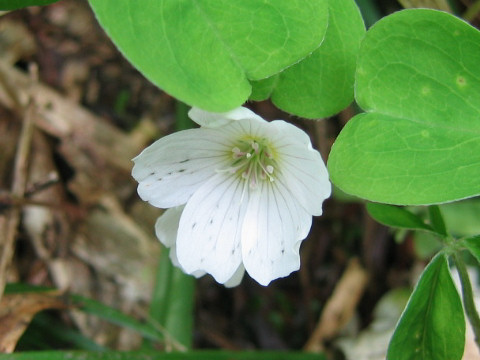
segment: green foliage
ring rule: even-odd
[[[435,232],[444,237],[449,235],[448,234],[445,222],[439,206],[433,205],[428,207],[428,211],[430,220],[430,222]]]
[[[59,348],[94,351],[107,351],[108,348],[101,346],[81,333],[80,330],[75,329],[67,325],[57,317],[48,312],[39,312],[33,319],[26,331],[19,340],[15,349],[16,351],[33,350],[37,351],[42,350],[47,351],[53,348]]]
[[[216,351],[195,351],[180,353],[164,353],[156,351],[116,352],[79,352],[67,351],[63,352],[57,351],[55,352],[29,352],[6,355],[2,355],[2,360],[100,360],[258,360],[325,360],[324,356],[317,354],[293,352],[238,352]]]
[[[156,341],[162,341],[164,336],[161,331],[155,326],[149,323],[145,323],[133,318],[118,310],[100,302],[80,295],[73,294],[67,294],[66,298],[71,305],[88,314],[96,316],[109,322],[135,331],[141,334],[144,338]],[[7,284],[5,291],[6,294],[21,293],[50,291],[54,289],[51,288],[41,287],[24,284]]]
[[[354,1],[350,0],[339,1],[335,0],[329,0],[329,23],[324,40],[320,47],[305,59],[287,69],[276,76],[274,81],[267,79],[255,85],[254,89],[260,86],[266,87],[271,92],[263,91],[263,98],[270,96],[274,104],[284,111],[307,118],[319,118],[334,115],[351,103],[353,99],[353,88],[356,59],[361,40],[366,32],[361,15]],[[258,89],[254,93],[256,99],[261,98],[257,95]]]
[[[464,239],[463,238],[463,243],[468,250],[477,260],[480,264],[480,235],[476,235],[478,236],[474,236]]]
[[[180,100],[210,111],[226,111],[245,103],[251,92],[250,80],[260,80],[271,76],[302,59],[316,49],[324,38],[328,20],[328,5],[326,0],[246,0],[242,1],[216,0],[193,1],[189,0],[147,0],[143,1],[119,0],[115,1],[89,0],[100,23],[114,42],[129,60],[151,81]]]
[[[432,232],[418,231],[413,234],[413,241],[415,256],[419,259],[428,261],[429,260],[444,247],[443,243],[441,239],[438,235]]]
[[[477,198],[473,199],[469,199],[457,202],[441,205],[440,206],[443,215],[448,229],[451,234],[457,237],[461,237],[472,236],[480,233],[480,224],[478,216],[480,212],[480,199]]]
[[[387,360],[409,360],[413,359],[420,360],[454,360],[461,359],[463,353],[465,340],[465,322],[462,304],[459,295],[451,277],[447,261],[445,255],[441,253],[434,258],[423,273],[396,328],[390,343],[387,356]]]
[[[116,309],[95,300],[78,295],[72,294],[70,297],[73,305],[77,307],[84,312],[101,318],[113,324],[133,330],[138,332],[145,338],[158,341],[163,340],[163,335],[159,329],[150,323],[144,323]]]
[[[367,203],[366,207],[369,214],[377,221],[383,224],[391,227],[407,229],[414,229],[418,230],[435,231],[432,227],[424,222],[421,218],[402,207],[376,203]]]
[[[332,181],[346,192],[373,201],[394,204],[408,204],[415,205],[441,203],[470,197],[480,194],[480,186],[477,180],[480,175],[480,144],[478,137],[480,126],[480,32],[454,16],[434,10],[417,9],[398,12],[381,20],[370,29],[361,45],[356,72],[356,100],[367,113],[358,115],[347,124],[334,144],[329,159],[329,169]]]
[[[55,2],[60,1],[58,0],[0,0],[0,10],[13,10],[22,8],[30,6],[41,6],[48,5]]]
[[[162,247],[162,251],[157,270],[156,284],[154,290],[150,307],[150,316],[164,329],[167,336],[166,341],[171,342],[173,346],[180,346],[186,349],[190,348],[192,343],[193,325],[194,277],[185,274],[179,269],[172,265],[168,255],[168,249]]]

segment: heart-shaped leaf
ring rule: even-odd
[[[329,0],[329,23],[323,44],[309,56],[282,72],[273,79],[267,79],[254,84],[253,100],[262,100],[270,97],[275,105],[283,110],[296,115],[308,118],[320,118],[329,116],[339,112],[353,101],[353,87],[356,59],[361,40],[365,33],[365,27],[359,10],[354,0]]]
[[[329,170],[333,182],[345,192],[377,202],[417,205],[447,202],[474,196],[480,194],[480,88],[480,32],[454,16],[436,10],[417,9],[400,11],[381,20],[368,31],[360,50],[356,74],[356,100],[367,113],[358,115],[345,126],[333,147],[329,159]]]
[[[320,45],[325,34],[328,21],[328,0],[244,0],[240,1],[224,0],[119,0],[113,1],[89,0],[100,23],[125,56],[150,80],[164,90],[186,103],[211,111],[226,111],[238,106],[247,100],[251,92],[250,80],[258,80],[269,77],[304,58]]]

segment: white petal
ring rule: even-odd
[[[239,267],[241,262],[240,236],[241,226],[246,206],[247,199],[242,197],[244,182],[238,180],[237,176],[226,176],[222,174],[217,174],[194,193],[187,203],[181,217],[177,241],[177,255],[180,263],[187,273],[201,270],[210,274],[220,283],[224,283],[230,280]]]
[[[155,226],[155,232],[157,237],[166,247],[170,249],[169,256],[171,260],[173,265],[181,269],[185,272],[179,263],[176,253],[176,242],[177,234],[180,218],[184,208],[184,206],[179,206],[166,210],[157,220]],[[198,278],[206,274],[202,271],[198,271],[191,274]]]
[[[313,149],[308,135],[300,129],[292,125],[281,120],[277,120],[270,123],[278,129],[277,133],[271,135],[272,142],[279,154],[278,159],[279,172],[278,173],[285,185],[294,195],[299,202],[310,214],[317,215],[322,215],[322,202],[331,195],[331,185],[326,167],[321,157],[319,152]]]
[[[237,269],[231,278],[224,283],[224,286],[228,288],[234,287],[239,285],[241,282],[245,273],[245,269],[243,265],[244,264],[240,264],[239,268]]]
[[[177,232],[181,215],[184,208],[183,206],[177,206],[179,207],[174,207],[167,210],[158,218],[155,224],[155,234],[162,244],[169,248],[175,244],[177,236]]]
[[[208,179],[215,175],[216,169],[225,167],[225,162],[231,154],[231,140],[225,137],[223,133],[213,129],[189,129],[172,134],[158,140],[147,148],[133,160],[135,164],[132,171],[133,176],[139,183],[138,192],[141,198],[158,207],[167,208],[184,204],[196,190]]]
[[[239,107],[230,111],[221,113],[210,112],[203,110],[199,108],[193,107],[188,114],[190,118],[198,124],[204,127],[218,127],[227,124],[232,121],[248,119],[263,121],[266,121],[247,108],[243,107]]]
[[[286,276],[299,269],[300,263],[299,251],[300,241],[307,235],[311,225],[312,216],[303,209],[289,191],[280,183],[272,183],[262,182],[260,187],[250,193],[249,203],[242,228],[242,254],[244,266],[249,275],[265,287],[274,279]]]

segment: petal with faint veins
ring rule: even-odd
[[[210,112],[194,107],[188,113],[190,118],[198,124],[204,127],[218,127],[230,123],[228,122],[248,119],[252,119],[260,121],[265,122],[265,120],[247,108],[243,107],[239,107],[228,112],[220,113],[214,113]]]
[[[306,210],[311,214],[317,216],[322,214],[322,202],[331,195],[331,185],[326,167],[321,157],[320,153],[312,148],[309,138],[306,133],[294,126],[281,120],[277,120],[271,123],[280,130],[277,136],[271,135],[272,141],[279,154],[278,161],[280,170],[279,175],[287,188],[293,193],[295,197]],[[290,136],[281,136],[286,133]]]
[[[241,225],[247,202],[248,202],[243,190],[244,182],[239,182],[237,176],[227,176],[223,174],[218,174],[200,187],[189,200],[185,207],[180,220],[177,241],[177,255],[180,263],[187,273],[192,273],[199,270],[205,271],[210,274],[220,283],[224,283],[230,280],[241,264],[241,252],[240,239]]]
[[[179,262],[176,253],[176,244],[177,234],[180,218],[184,208],[184,206],[178,206],[167,210],[158,218],[155,224],[155,232],[157,237],[166,247],[170,249],[169,256],[174,266],[178,267],[184,271]],[[199,271],[192,273],[193,276],[198,277],[205,275],[205,271]],[[161,251],[167,251],[165,249]]]
[[[166,208],[185,204],[192,194],[210,178],[215,175],[216,169],[225,167],[225,163],[231,153],[231,140],[227,138],[214,129],[191,129],[169,135],[158,140],[147,148],[133,160],[135,164],[132,171],[133,177],[139,182],[138,191],[140,197],[157,207]]]
[[[251,192],[242,228],[242,254],[244,266],[249,275],[265,287],[274,279],[287,276],[292,272],[298,270],[300,265],[299,249],[300,241],[307,235],[311,225],[311,217],[298,203],[289,191],[280,183],[269,183],[263,182],[258,190]]]
[[[226,113],[211,113],[194,108],[188,114],[203,128],[183,131],[160,139],[134,159],[135,165],[132,173],[139,183],[138,192],[143,199],[158,207],[171,207],[185,204],[184,209],[169,209],[156,223],[156,233],[160,240],[169,247],[172,262],[188,273],[197,276],[208,273],[225,286],[236,286],[241,280],[245,271],[262,285],[266,285],[276,278],[284,277],[300,267],[299,246],[310,230],[313,215],[321,215],[323,201],[332,193],[326,167],[319,153],[313,149],[308,135],[300,129],[282,120],[267,122],[246,108],[238,108]],[[260,156],[252,156],[252,148]],[[255,146],[264,148],[258,152]]]

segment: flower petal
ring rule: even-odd
[[[224,283],[224,286],[229,288],[233,287],[238,286],[241,282],[245,273],[245,269],[242,263],[240,265],[231,278]]]
[[[190,197],[203,183],[216,174],[216,169],[225,167],[225,163],[231,153],[231,141],[225,136],[219,136],[219,131],[212,129],[191,129],[182,131],[163,137],[148,147],[133,160],[135,164],[132,171],[133,177],[139,182],[138,191],[141,198],[149,202],[154,206],[162,208],[167,208],[184,204]]]
[[[249,275],[265,287],[274,279],[287,276],[292,272],[298,270],[300,265],[299,249],[300,243],[306,236],[311,226],[312,216],[303,209],[292,194],[280,183],[275,181],[271,183],[262,182],[258,188],[250,193],[249,202],[242,228],[242,254],[244,266]]]
[[[181,269],[185,272],[181,266],[178,260],[176,253],[176,246],[177,232],[181,215],[185,206],[178,206],[167,210],[158,218],[155,224],[155,232],[157,237],[166,247],[170,249],[169,256],[171,260],[173,265]],[[201,271],[198,271],[191,274],[197,278],[205,275],[205,272]]]
[[[241,262],[240,233],[247,202],[243,192],[244,181],[239,181],[238,176],[229,176],[219,173],[196,191],[187,203],[180,219],[177,241],[177,255],[180,263],[187,273],[192,273],[199,270],[205,271],[210,274],[220,283],[224,283],[231,279],[239,267]]]
[[[329,180],[328,172],[319,152],[313,149],[308,135],[300,129],[293,125],[281,120],[277,120],[269,123],[278,129],[278,133],[272,133],[270,137],[272,142],[279,154],[278,158],[279,176],[287,188],[293,193],[295,197],[300,203],[310,214],[318,216],[322,214],[322,202],[331,195],[331,184]]]
[[[162,244],[169,248],[175,245],[180,218],[184,208],[184,206],[178,206],[169,209],[164,212],[157,220],[155,224],[155,234]]]
[[[192,107],[188,114],[190,118],[198,124],[204,127],[218,127],[227,124],[232,121],[248,119],[252,119],[262,121],[266,121],[247,108],[243,107],[239,107],[230,111],[226,112],[220,113],[209,112],[196,107]]]

